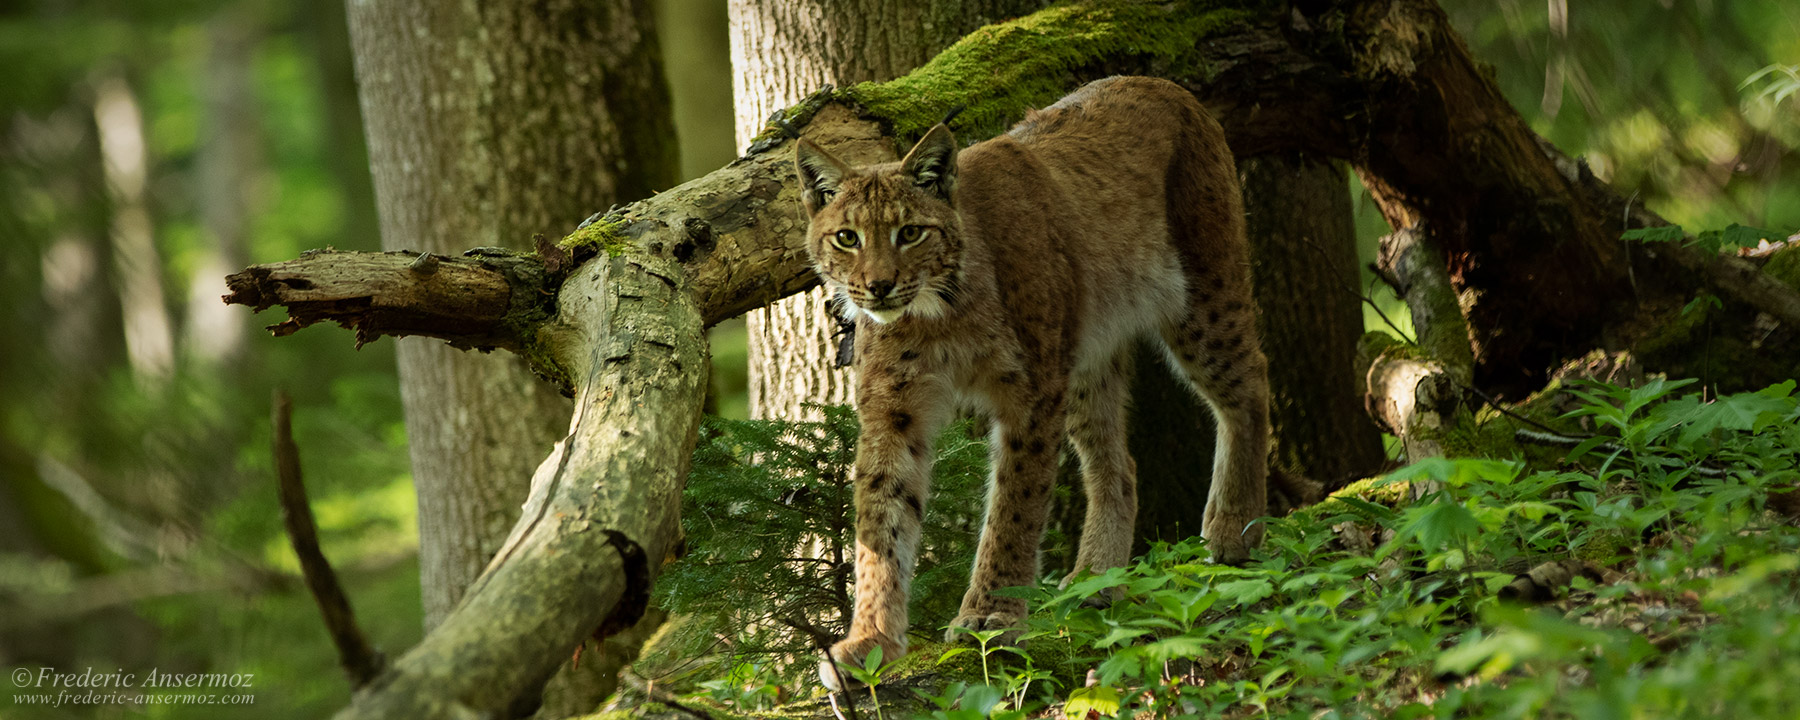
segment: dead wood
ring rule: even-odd
[[[306,584],[320,609],[327,629],[339,654],[339,659],[354,689],[364,687],[382,670],[386,659],[371,646],[355,619],[354,612],[332,567],[320,548],[316,525],[302,478],[298,450],[291,431],[291,400],[284,391],[275,392],[272,414],[272,450],[275,461],[284,525],[301,567]]]

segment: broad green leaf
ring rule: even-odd
[[[1246,579],[1221,583],[1213,588],[1221,598],[1229,600],[1240,606],[1249,605],[1268,597],[1274,593],[1273,585],[1269,581],[1262,579]]]
[[[1116,717],[1120,706],[1120,694],[1116,689],[1103,685],[1073,689],[1063,707],[1064,717],[1080,720],[1092,712],[1105,717]]]
[[[1681,227],[1677,225],[1662,226],[1641,228],[1625,231],[1621,237],[1625,240],[1635,240],[1643,242],[1662,242],[1681,241],[1686,237]]]
[[[1150,633],[1150,629],[1139,627],[1115,627],[1106,635],[1094,643],[1095,648],[1108,648]]]
[[[1161,662],[1179,658],[1195,658],[1205,654],[1209,644],[1205,639],[1189,635],[1178,635],[1153,642],[1143,647],[1145,655],[1155,661]]]
[[[977,685],[966,688],[961,698],[961,708],[965,710],[971,710],[983,716],[989,715],[995,705],[999,702],[1003,695],[1003,690],[987,685]]]

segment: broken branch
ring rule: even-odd
[[[306,585],[320,608],[327,629],[338,651],[340,661],[354,689],[363,687],[380,672],[384,664],[384,657],[370,645],[357,623],[353,612],[334,571],[319,546],[316,524],[303,483],[297,447],[291,432],[291,400],[284,391],[276,390],[272,418],[272,448],[277,472],[284,525],[299,562]]]

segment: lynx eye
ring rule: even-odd
[[[860,236],[856,231],[849,229],[843,229],[836,232],[831,239],[832,244],[840,249],[848,251],[856,250],[860,245]]]
[[[897,246],[902,247],[906,247],[915,244],[923,239],[926,235],[926,231],[924,227],[913,225],[900,227],[897,234]]]

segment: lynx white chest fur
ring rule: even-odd
[[[1024,601],[993,595],[997,588],[1034,583],[1057,455],[1066,436],[1078,451],[1088,504],[1076,569],[1102,570],[1128,561],[1136,509],[1135,464],[1125,445],[1131,347],[1138,337],[1158,339],[1174,368],[1219,419],[1213,477],[1201,529],[1216,559],[1236,563],[1260,542],[1268,438],[1267,373],[1255,328],[1242,209],[1233,160],[1217,122],[1181,87],[1155,78],[1116,77],[1091,83],[997,137],[959,151],[947,127],[934,127],[901,162],[853,169],[803,138],[797,145],[797,170],[810,220],[806,243],[820,277],[856,321],[860,380],[856,404],[863,428],[855,462],[856,604],[849,636],[831,650],[837,660],[856,663],[876,645],[892,660],[907,649],[907,598],[927,495],[933,440],[958,407],[977,407],[992,416],[990,494],[973,573],[952,630],[1012,628],[1023,622]]]

